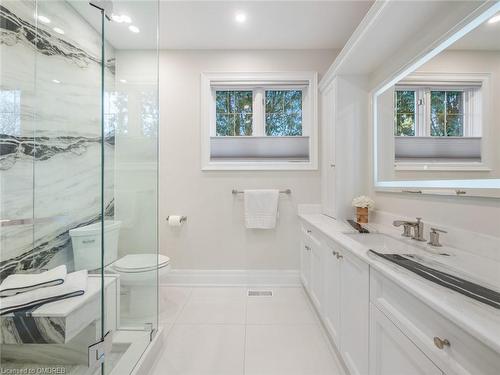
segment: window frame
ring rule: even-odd
[[[318,163],[317,81],[318,77],[316,72],[304,71],[296,71],[294,72],[225,72],[217,73],[207,72],[201,73],[201,170],[317,170]],[[290,136],[308,138],[309,150],[309,159],[304,161],[275,159],[262,161],[248,160],[233,160],[215,161],[210,159],[210,146],[211,138],[216,136],[216,115],[215,92],[222,90],[246,90],[253,91],[252,132],[252,136],[233,136],[239,138],[263,137],[268,138],[285,138],[289,136],[268,136],[265,130],[265,90],[289,90],[302,89],[302,136]],[[225,138],[230,136],[219,136]]]
[[[410,85],[397,85],[395,91],[415,91],[415,135],[410,137],[441,137],[431,135],[431,91],[445,91],[443,92],[457,91],[463,92],[463,136],[455,136],[458,137],[481,137],[482,131],[482,123],[481,119],[482,115],[481,100],[481,88],[462,85],[452,86],[442,86],[426,85],[422,86]],[[398,113],[395,105],[394,112]],[[441,136],[444,137],[453,137],[451,136]],[[477,116],[474,118],[474,113]]]
[[[472,137],[481,137],[481,162],[431,162],[427,161],[417,162],[394,161],[395,171],[460,171],[483,172],[491,171],[493,147],[490,137],[491,130],[489,124],[491,120],[490,110],[492,93],[491,80],[491,73],[487,72],[473,73],[420,72],[416,72],[409,75],[393,86],[395,91],[401,89],[413,87],[434,87],[449,91],[459,87],[468,88],[475,86],[479,89],[476,95],[471,96],[471,100],[464,107],[464,138],[467,130]],[[417,116],[424,117],[428,116],[430,125],[430,97],[428,101],[428,109],[418,108],[418,95],[416,102]],[[475,122],[480,126],[471,125]],[[421,136],[417,132],[415,137]],[[430,126],[429,127],[429,138],[430,136]]]

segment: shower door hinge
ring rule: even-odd
[[[145,323],[144,326],[146,331],[149,331],[150,341],[151,342],[155,336],[157,331],[157,329],[155,329],[153,323]]]
[[[112,339],[113,335],[112,331],[108,331],[101,340],[93,344],[88,347],[88,367],[91,369],[97,369],[105,361],[106,355],[110,353],[112,348]]]

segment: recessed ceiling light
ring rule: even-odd
[[[111,20],[118,23],[122,23],[123,22],[122,19],[121,15],[113,14],[111,16]]]
[[[60,29],[62,28],[54,27],[53,30],[54,31],[60,34],[65,34],[64,30]]]
[[[119,81],[122,83],[127,83],[127,80],[125,79],[120,79]]]
[[[51,22],[51,20],[47,17],[42,15],[38,15],[37,18],[40,22],[47,24]]]
[[[492,24],[495,23],[499,22],[500,20],[500,14],[499,14],[495,16],[493,16],[493,17],[489,19],[488,23]]]
[[[121,23],[131,23],[131,19],[129,16],[125,15],[112,14],[111,17],[111,18],[114,22]]]
[[[140,31],[140,30],[137,26],[133,25],[131,25],[127,28],[132,32],[135,33],[139,33]]]
[[[131,23],[132,21],[130,17],[126,15],[121,15],[122,22],[127,23]]]
[[[235,18],[236,22],[240,23],[244,23],[245,22],[247,17],[246,18],[246,14],[242,12],[238,12],[235,16]]]
[[[52,82],[58,84],[62,82],[56,79],[53,79]]]

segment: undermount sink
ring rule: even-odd
[[[455,256],[442,256],[448,254],[426,249],[417,242],[409,238],[399,239],[386,234],[378,233],[343,233],[348,237],[365,246],[372,255],[382,258],[408,270],[430,281],[494,307],[500,310],[500,293],[490,282],[495,279],[490,276],[484,277],[478,277],[478,273],[473,271],[473,266]]]
[[[367,247],[380,253],[389,254],[411,254],[422,253],[423,250],[419,248],[400,240],[386,234],[378,233],[345,233],[345,235],[362,244]]]

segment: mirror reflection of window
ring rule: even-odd
[[[21,90],[0,90],[0,134],[10,135],[15,136],[21,136]]]
[[[480,88],[454,88],[450,89],[438,88],[420,88],[396,88],[394,95],[395,121],[394,130],[394,136],[447,137],[472,137],[481,135],[480,110],[480,106],[474,98],[480,94]],[[471,115],[466,117],[467,112]]]
[[[152,138],[156,138],[158,134],[158,128],[157,124],[158,120],[158,114],[157,97],[156,92],[152,91],[142,91],[141,94],[141,122],[142,134],[147,137]]]
[[[107,138],[114,135],[127,134],[128,132],[128,97],[125,92],[111,91],[109,92],[105,92],[104,97],[104,130]]]
[[[463,91],[430,91],[431,102],[430,135],[433,136],[463,136],[464,109],[464,98]]]
[[[411,90],[395,90],[395,136],[415,136],[416,108],[415,91]]]

